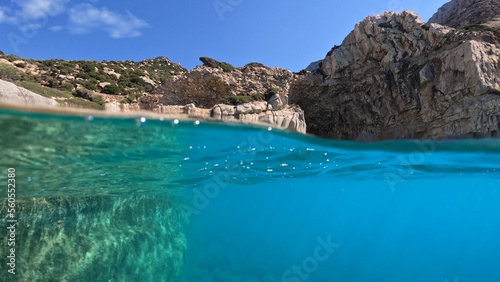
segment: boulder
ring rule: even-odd
[[[59,105],[55,100],[41,96],[24,88],[20,87],[13,83],[2,80],[0,80],[0,103],[10,104],[20,106],[27,106],[34,107],[32,106],[41,107],[47,107]]]

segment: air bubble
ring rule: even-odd
[[[200,123],[199,119],[198,121],[197,119],[195,122],[194,120],[194,125],[199,125]]]
[[[144,117],[137,117],[135,120],[137,126],[139,126],[139,127],[144,125],[146,122],[146,118]]]
[[[94,117],[92,115],[88,115],[86,116],[85,117],[85,121],[89,122],[93,121]]]

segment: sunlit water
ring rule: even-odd
[[[496,139],[452,141],[395,141],[376,143],[361,143],[324,140],[263,127],[236,126],[188,121],[95,118],[31,114],[2,110],[0,114],[2,152],[0,156],[0,192],[3,200],[7,198],[7,168],[16,168],[16,199],[36,201],[40,199],[115,199],[103,208],[86,209],[84,203],[75,208],[73,218],[99,221],[101,234],[94,236],[95,230],[87,227],[84,238],[93,238],[82,248],[75,245],[72,255],[63,253],[78,264],[99,256],[93,244],[101,244],[111,252],[114,245],[122,248],[120,262],[107,258],[116,265],[108,269],[102,268],[100,277],[83,271],[70,275],[61,270],[53,281],[82,280],[91,277],[99,281],[161,281],[173,273],[172,262],[176,257],[183,275],[175,276],[182,281],[290,281],[500,281],[500,189],[500,141]],[[124,214],[138,219],[126,224],[112,225],[115,210],[133,201],[147,201],[143,205]],[[142,233],[152,244],[142,244],[133,235],[152,225],[156,229]],[[161,266],[143,272],[126,269],[126,261],[148,270],[152,261]],[[59,222],[46,230],[65,225],[61,232],[71,233],[72,225]],[[44,228],[44,224],[25,226],[26,234],[32,234],[32,228]],[[2,260],[2,277],[11,278]],[[18,268],[26,267],[22,257],[18,257]],[[2,258],[7,254],[7,246],[2,244]],[[161,208],[178,207],[165,214]],[[22,240],[38,240],[27,235]],[[19,250],[29,242],[19,242]],[[3,226],[7,217],[2,210]],[[20,229],[28,223],[19,222]],[[154,249],[154,256],[146,258]]]

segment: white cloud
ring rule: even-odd
[[[88,33],[95,29],[103,29],[113,38],[128,38],[140,36],[142,34],[140,30],[150,26],[147,22],[136,17],[127,10],[123,15],[112,11],[110,11],[106,8],[97,8],[89,4],[81,4],[69,10],[70,24],[70,32],[77,34]]]
[[[16,16],[20,18],[29,19],[38,19],[46,17],[53,17],[58,15],[64,12],[66,5],[70,0],[10,0],[19,6],[20,10],[16,10]]]
[[[24,24],[19,26],[19,29],[23,32],[30,33],[37,30],[41,28],[43,26],[40,24],[34,23],[30,23],[28,24]]]
[[[52,30],[50,31],[56,32],[60,31],[64,28],[61,26],[53,26],[49,28]]]
[[[6,20],[7,16],[6,17],[5,12],[2,8],[1,6],[0,9],[0,23],[4,22]]]
[[[15,24],[17,21],[17,19],[9,15],[11,12],[9,8],[0,6],[0,23],[4,23]]]

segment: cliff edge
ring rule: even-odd
[[[293,82],[289,95],[291,103],[298,104],[305,112],[309,133],[328,138],[365,141],[424,138],[429,139],[451,138],[498,137],[500,110],[500,38],[498,30],[490,28],[474,30],[460,30],[433,23],[427,26],[415,12],[405,11],[401,13],[387,12],[381,15],[371,16],[358,23],[340,46],[334,47],[320,63],[318,69]]]
[[[456,28],[463,28],[469,25],[486,23],[486,22],[490,21],[500,14],[500,0],[452,0],[441,7],[430,19],[427,23],[436,23]]]

